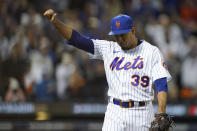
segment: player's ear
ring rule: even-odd
[[[135,32],[135,28],[134,26],[131,30],[131,32],[134,36]]]

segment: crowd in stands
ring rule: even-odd
[[[160,48],[165,58],[166,63],[173,78],[169,85],[169,102],[183,102],[188,99],[195,103],[197,96],[197,5],[196,0],[60,0],[3,0],[0,6],[0,101],[13,102],[20,101],[49,102],[69,100],[75,101],[93,101],[102,102],[107,100],[107,90],[108,88],[102,61],[90,60],[85,52],[68,45],[66,40],[64,40],[52,25],[42,15],[44,11],[51,8],[58,12],[58,18],[85,36],[95,39],[103,39],[114,40],[107,35],[110,30],[110,22],[113,17],[119,14],[127,14],[133,17],[135,27],[137,31],[137,38],[145,40]]]

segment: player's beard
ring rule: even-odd
[[[125,42],[126,43],[118,43],[119,45],[122,49],[123,50],[129,50],[130,48],[129,44]]]

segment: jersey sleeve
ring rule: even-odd
[[[92,39],[94,46],[94,54],[88,53],[88,56],[92,59],[98,59],[103,60],[103,58],[108,52],[109,54],[109,52],[111,45],[110,41],[102,40],[97,40],[99,39],[96,40]]]
[[[160,49],[156,48],[153,53],[153,54],[152,58],[153,56],[152,63],[153,61],[152,66],[152,75],[153,81],[157,80],[158,79],[166,77],[168,82],[169,81],[171,80],[171,76],[169,72],[166,64],[164,60],[163,56],[159,50]]]

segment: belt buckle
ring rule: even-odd
[[[122,105],[122,101],[120,99],[120,107],[123,108],[124,108]]]
[[[129,101],[129,108],[133,107],[132,106],[132,101]]]

